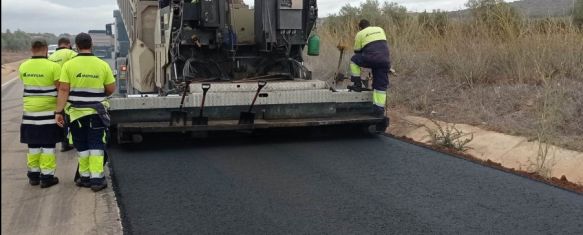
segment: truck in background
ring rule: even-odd
[[[114,38],[110,35],[108,35],[107,30],[89,30],[88,33],[92,38],[93,42],[93,53],[98,57],[103,59],[107,59],[112,58],[113,54],[114,46]]]
[[[50,44],[48,47],[48,56],[52,55],[56,50],[58,47],[58,45],[56,44]]]
[[[107,30],[112,30],[111,33],[114,39],[114,48],[113,52],[114,56],[114,73],[116,74],[117,84],[117,93],[125,96],[127,89],[127,65],[128,61],[127,58],[129,51],[130,43],[126,27],[122,18],[121,12],[118,10],[114,10],[113,15],[114,19],[114,23],[106,27]]]

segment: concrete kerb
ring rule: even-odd
[[[510,169],[515,169],[521,171],[531,172],[533,167],[536,163],[539,144],[536,140],[529,142],[527,138],[518,136],[513,136],[486,130],[473,126],[462,124],[455,124],[456,128],[464,132],[473,134],[474,140],[468,146],[471,148],[465,153],[485,161],[489,161],[499,163],[504,167]],[[548,176],[560,179],[564,176],[570,181],[583,186],[583,153],[565,149],[555,146],[550,146],[549,156],[545,165],[550,171]],[[434,129],[438,127],[430,120],[425,118],[412,116],[404,116],[402,117],[398,116],[394,118],[400,119],[401,123],[396,125],[408,125],[408,127],[391,127],[391,134],[400,137],[405,137],[417,142],[429,145],[431,141],[426,128]],[[453,125],[454,124],[437,121],[440,126]]]

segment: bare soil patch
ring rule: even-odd
[[[30,52],[22,52],[4,51],[4,49],[1,53],[1,64],[3,65],[7,63],[10,63],[22,60],[29,57],[30,56]]]

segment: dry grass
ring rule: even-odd
[[[455,124],[451,125],[445,124],[445,127],[434,120],[430,121],[437,127],[433,128],[425,126],[427,132],[431,140],[431,144],[455,150],[460,152],[464,152],[471,149],[468,145],[474,138],[473,133],[465,133],[457,128],[456,128]]]
[[[2,51],[1,54],[1,64],[4,64],[19,61],[26,58],[30,56],[30,53],[28,52],[20,52],[6,51]]]
[[[391,79],[392,84],[390,105],[405,108],[415,114],[429,117],[431,113],[438,119],[449,122],[472,124],[507,133],[526,136],[536,139],[540,136],[541,108],[548,92],[553,97],[556,116],[547,125],[545,143],[557,144],[574,150],[583,150],[583,34],[565,18],[538,20],[519,18],[516,25],[504,17],[498,26],[487,25],[482,21],[459,18],[449,18],[444,32],[433,30],[420,23],[416,16],[411,15],[394,17],[379,9],[377,15],[370,16],[375,24],[384,28],[388,35],[393,66],[401,76]],[[360,18],[358,10],[342,16],[332,17],[318,29],[323,43],[320,58],[309,58],[305,61],[314,71],[314,76],[327,79],[333,75],[339,54],[335,47],[340,39],[350,46],[357,30],[355,26]],[[552,74],[553,79],[546,83],[540,77],[544,74]],[[350,53],[344,59],[343,70],[347,72]],[[521,17],[508,13],[506,17]]]

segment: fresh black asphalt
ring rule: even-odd
[[[583,234],[583,196],[518,176],[489,168],[383,136],[325,137],[297,135],[236,136],[216,137],[203,140],[180,139],[183,136],[146,136],[147,143],[134,146],[115,146],[109,149],[117,199],[122,211],[124,231],[129,234],[490,234]]]

